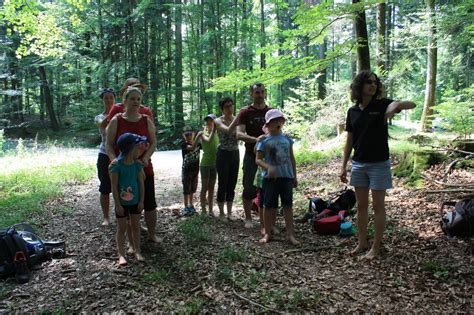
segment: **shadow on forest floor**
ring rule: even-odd
[[[181,188],[179,175],[176,170],[169,175],[160,170],[156,179],[159,235],[165,239],[161,245],[142,244],[147,263],[138,263],[131,258],[127,268],[117,268],[114,234],[115,224],[106,228],[100,226],[101,218],[95,180],[86,185],[70,187],[68,197],[48,203],[49,213],[38,219],[43,230],[49,231],[49,237],[67,239],[69,258],[45,263],[33,273],[28,285],[16,285],[13,279],[3,282],[0,291],[0,311],[48,311],[52,312],[75,311],[156,311],[190,313],[206,312],[219,313],[238,311],[265,312],[323,312],[377,311],[392,312],[451,312],[472,310],[472,284],[474,280],[471,257],[464,242],[447,240],[438,226],[438,206],[442,196],[428,196],[421,190],[407,190],[397,181],[387,198],[388,222],[383,251],[379,260],[367,262],[347,254],[356,245],[356,237],[342,239],[335,236],[320,236],[313,233],[309,224],[296,223],[297,236],[303,243],[301,247],[293,247],[287,243],[284,231],[272,242],[265,246],[259,245],[259,229],[245,230],[242,221],[222,222],[215,218],[200,216],[181,218],[175,215],[181,204]],[[306,196],[321,195],[338,187],[336,172],[339,168],[339,161],[333,161],[328,164],[307,166],[299,170],[300,186],[295,196],[296,216],[306,211]],[[53,209],[71,207],[71,213],[59,213]],[[241,217],[242,207],[237,203],[235,216]],[[281,216],[277,225],[285,230]]]

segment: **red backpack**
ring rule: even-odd
[[[340,230],[340,226],[343,221],[346,211],[342,210],[336,215],[334,215],[332,210],[326,209],[321,212],[321,214],[317,216],[316,215],[313,221],[313,225],[314,229],[318,234],[323,235],[334,235],[338,234]]]

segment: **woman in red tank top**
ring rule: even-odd
[[[119,153],[118,147],[116,145],[116,141],[121,134],[128,132],[148,137],[149,144],[143,148],[144,152],[141,156],[139,160],[145,167],[144,169],[146,177],[145,180],[145,219],[148,230],[148,239],[155,242],[161,241],[155,236],[156,222],[156,204],[154,186],[154,176],[153,167],[150,159],[156,147],[155,127],[150,117],[139,113],[142,95],[141,90],[135,87],[128,87],[123,96],[125,108],[124,114],[117,114],[110,122],[107,129],[107,143],[106,147],[107,153],[112,162]]]

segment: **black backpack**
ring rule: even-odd
[[[344,189],[338,192],[332,197],[328,203],[327,208],[328,209],[332,210],[333,212],[337,213],[342,210],[351,211],[354,206],[356,203],[356,196],[354,191],[345,187]]]
[[[464,199],[457,202],[444,202],[441,207],[440,211],[441,219],[440,224],[442,229],[444,233],[450,237],[470,237],[474,236],[474,199]],[[445,205],[454,206],[454,211],[450,211],[445,214],[443,210]]]

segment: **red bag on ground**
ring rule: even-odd
[[[344,210],[339,211],[338,215],[331,215],[330,214],[334,212],[328,209],[324,209],[322,213],[327,214],[328,216],[317,217],[313,222],[314,229],[318,234],[323,235],[337,235],[340,230],[340,225],[343,220],[345,214]]]

